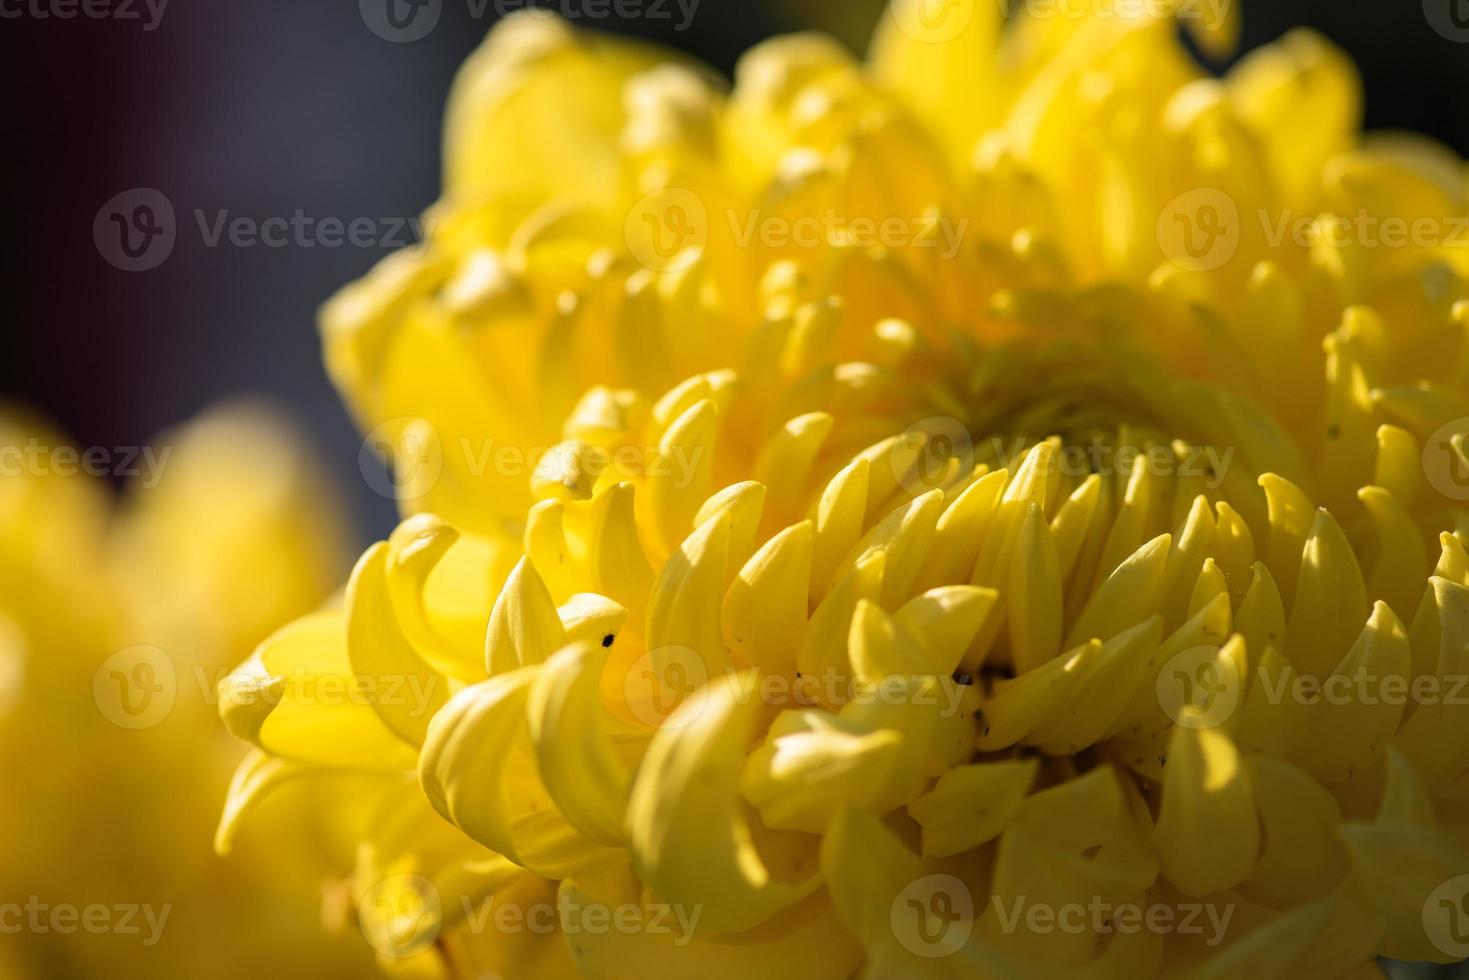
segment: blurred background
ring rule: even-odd
[[[384,40],[367,25],[368,0],[213,2],[115,0],[111,18],[37,16],[60,7],[49,0],[0,1],[0,68],[11,103],[0,116],[10,200],[5,208],[4,317],[0,396],[39,404],[81,446],[136,446],[229,393],[259,393],[276,400],[302,420],[327,469],[340,475],[350,502],[349,523],[365,541],[391,529],[394,509],[358,476],[359,441],[321,369],[313,316],[321,301],[412,236],[407,223],[436,198],[439,181],[441,112],[453,73],[501,12],[519,7],[519,0],[438,0],[439,19],[425,37],[404,44]],[[1316,0],[1234,0],[1242,5],[1245,50],[1280,35],[1293,25],[1311,25],[1348,51],[1364,75],[1368,128],[1408,128],[1430,134],[1469,155],[1469,46],[1436,33],[1418,0],[1324,4]],[[881,0],[698,0],[686,22],[677,0],[667,0],[668,17],[582,19],[588,26],[651,38],[693,53],[728,74],[741,51],[771,34],[809,27],[829,29],[860,51],[883,6]],[[166,260],[148,271],[126,272],[109,263],[94,244],[93,223],[104,203],[133,187],[159,190],[177,212],[177,238]],[[364,219],[370,242],[326,244],[323,235],[285,233],[285,244],[230,245],[226,228],[235,218],[293,220],[306,229]]]

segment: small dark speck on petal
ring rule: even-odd
[[[603,637],[602,641],[602,645],[604,648],[611,647],[615,640],[615,635],[610,633]]]

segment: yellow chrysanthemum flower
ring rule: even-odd
[[[223,834],[278,784],[331,772],[358,774],[341,806],[364,815],[356,888],[361,927],[386,966],[467,976],[724,977],[1374,976],[1374,956],[1445,961],[1464,956],[1469,712],[1456,693],[1469,667],[1468,254],[1459,236],[1469,188],[1464,162],[1424,140],[1359,136],[1360,90],[1350,64],[1319,36],[1294,33],[1215,80],[1190,60],[1169,4],[1100,8],[1065,0],[1005,25],[995,4],[897,0],[862,64],[819,35],[776,38],[746,55],[728,92],[698,68],[537,15],[507,19],[461,72],[448,112],[445,191],[423,248],[396,255],[334,299],[322,315],[327,364],[372,442],[391,454],[405,523],[360,559],[343,602],[271,637],[220,689],[226,724],[260,749],[235,782]],[[1187,20],[1206,51],[1230,47],[1235,24]],[[318,691],[340,686],[365,696],[327,705]]]
[[[230,862],[201,861],[214,832],[214,808],[240,758],[239,746],[221,735],[213,702],[214,682],[255,638],[319,604],[342,569],[344,539],[320,473],[281,419],[255,405],[220,406],[147,447],[79,449],[21,410],[0,409],[0,749],[0,783],[7,801],[0,813],[0,976],[24,978],[86,976],[257,976],[287,956],[308,972],[364,976],[372,967],[359,945],[324,936],[315,884],[330,868],[317,840],[253,835]],[[283,827],[301,826],[310,800],[281,798],[269,816]],[[116,507],[103,475],[125,478],[126,495]]]

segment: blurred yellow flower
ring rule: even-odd
[[[317,841],[304,835],[313,826],[304,800],[282,799],[269,816],[283,827],[282,840],[257,839],[232,861],[200,860],[210,847],[214,809],[241,754],[219,731],[213,703],[215,681],[255,638],[320,603],[343,565],[345,537],[321,472],[280,417],[258,406],[241,403],[218,408],[147,447],[78,449],[18,408],[0,411],[0,713],[0,782],[7,800],[0,823],[0,973],[6,976],[255,976],[290,956],[305,970],[350,975],[371,965],[356,943],[328,939],[321,928],[316,884],[331,868]],[[104,475],[127,477],[126,499],[114,508]]]
[[[463,69],[448,107],[445,186],[425,247],[395,255],[330,302],[321,319],[328,366],[372,444],[389,454],[405,522],[358,560],[341,609],[315,613],[271,637],[220,688],[225,724],[256,746],[227,803],[222,840],[278,785],[358,774],[341,812],[362,816],[355,895],[362,929],[385,967],[465,976],[720,977],[1378,976],[1374,956],[1446,961],[1465,956],[1469,761],[1469,511],[1469,303],[1465,164],[1424,139],[1359,135],[1360,87],[1348,61],[1317,35],[1293,33],[1216,80],[1195,64],[1178,38],[1180,21],[1206,50],[1228,51],[1238,32],[1227,5],[1047,3],[1005,22],[996,3],[896,0],[862,63],[815,34],[774,39],[748,53],[728,91],[700,68],[536,14],[506,19]]]

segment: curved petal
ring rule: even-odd
[[[738,783],[759,704],[748,696],[748,675],[720,676],[679,707],[651,741],[633,787],[627,818],[636,867],[649,888],[663,900],[687,907],[703,906],[700,935],[721,935],[748,930],[812,893],[821,883],[813,868],[794,867],[771,869],[757,851],[744,812]]]
[[[539,775],[526,717],[530,689],[544,668],[532,666],[505,673],[460,692],[432,719],[419,761],[419,779],[434,809],[478,842],[543,877],[556,879],[598,870],[627,861],[626,851],[600,845],[582,835],[560,814]]]
[[[392,546],[381,541],[367,550],[359,561],[348,584],[346,598],[347,653],[355,676],[371,686],[370,705],[391,729],[411,745],[421,745],[431,717],[449,698],[449,681],[418,654],[400,628],[394,608],[387,570]]]
[[[252,656],[219,684],[220,714],[230,732],[274,755],[301,763],[385,771],[411,771],[416,761],[413,748],[393,731],[374,710],[357,679],[347,652],[347,628],[344,615],[338,611],[315,613],[285,627],[263,642]]]

